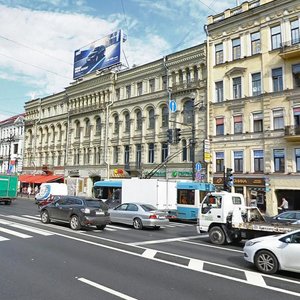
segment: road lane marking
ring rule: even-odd
[[[203,261],[202,261],[195,259],[191,259],[188,265],[189,268],[196,271],[203,271],[203,267],[204,265]]]
[[[94,287],[102,290],[113,295],[126,300],[137,300],[137,298],[134,298],[122,293],[107,287],[103,285],[101,285],[97,283],[81,277],[82,278],[76,278],[80,281]]]
[[[32,219],[39,220],[41,219],[40,216],[36,216],[26,215],[21,215],[24,217]]]
[[[114,228],[114,229],[127,230],[128,231],[129,230],[133,230],[130,228],[125,228],[117,226],[111,225],[107,225],[107,227]]]
[[[265,280],[264,280],[262,275],[252,272],[248,271],[245,271],[245,275],[247,279],[247,281],[254,284],[255,285],[262,286],[260,287],[265,287],[266,285],[266,284]]]
[[[10,239],[0,236],[0,241],[5,241]]]
[[[22,238],[26,239],[28,238],[32,238],[32,236],[25,234],[19,232],[4,228],[0,227],[0,231],[8,234],[16,236]]]
[[[154,258],[155,254],[156,256],[157,251],[155,250],[150,249],[146,249],[142,255],[143,257],[150,258]]]
[[[243,253],[243,251],[242,250],[238,250],[229,248],[223,247],[212,245],[199,243],[188,241],[178,241],[184,243],[191,244],[203,247],[213,248],[216,249],[220,249],[226,251],[241,253]]]
[[[9,221],[1,219],[0,220],[0,224],[4,225],[8,225],[8,226],[24,230],[35,233],[45,236],[49,236],[54,234],[53,233],[42,229],[38,229],[34,227],[22,224]]]
[[[143,241],[141,242],[128,243],[128,245],[137,246],[153,244],[158,244],[163,243],[174,242],[187,240],[192,239],[197,239],[203,237],[208,237],[208,235],[202,236],[196,235],[198,236],[193,236],[177,238],[162,239],[158,240]]]

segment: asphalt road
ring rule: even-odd
[[[149,229],[138,231],[129,226],[110,225],[103,231],[92,228],[74,232],[65,224],[42,224],[39,220],[39,213],[32,199],[17,199],[11,206],[0,205],[0,292],[0,299],[32,299],[138,299],[143,300],[152,299],[232,299],[300,299],[300,274],[285,272],[272,276],[262,275],[243,260],[242,243],[234,246],[217,246],[210,244],[206,236],[197,236],[195,225],[175,222],[158,231]]]

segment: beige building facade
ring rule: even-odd
[[[91,195],[93,183],[98,180],[131,177],[148,177],[174,179],[191,179],[196,176],[194,169],[196,163],[203,160],[203,142],[206,137],[207,126],[206,93],[206,44],[200,45],[172,54],[154,62],[122,71],[112,70],[97,71],[74,82],[62,92],[47,97],[26,102],[25,108],[26,114],[24,160],[24,173],[30,174],[47,170],[57,175],[63,174],[66,180],[73,188],[74,194],[82,194]],[[180,142],[168,143],[167,129],[180,129]],[[204,181],[207,175],[205,166],[197,176]]]
[[[300,35],[299,30],[300,2],[296,0],[256,0],[243,3],[239,6],[225,11],[221,14],[209,17],[207,28],[208,108],[210,117],[208,131],[208,135],[211,141],[213,182],[219,187],[223,187],[224,177],[224,169],[233,169],[234,179],[233,191],[244,193],[249,204],[256,202],[259,207],[271,215],[275,214],[283,196],[288,199],[290,208],[300,209],[300,79]]]

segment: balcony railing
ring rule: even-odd
[[[293,39],[293,40],[282,43],[281,52],[280,50],[280,55],[283,59],[287,59],[292,58],[299,56],[300,52],[300,38],[296,38],[298,39]]]
[[[300,139],[300,126],[296,125],[292,126],[285,126],[285,138],[291,141],[299,141]]]

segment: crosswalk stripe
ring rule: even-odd
[[[24,217],[37,220],[40,220],[40,216],[35,216],[25,215],[21,215]]]
[[[0,241],[5,241],[10,239],[0,236]]]
[[[0,231],[8,234],[16,236],[22,238],[31,238],[32,236],[25,234],[15,231],[9,229],[3,228],[0,227]]]
[[[49,236],[54,234],[54,233],[41,229],[39,229],[26,225],[13,222],[0,219],[0,224],[7,225],[11,227],[12,227],[28,231],[39,234],[45,236]]]
[[[114,229],[127,230],[132,230],[129,228],[125,228],[117,226],[111,225],[107,225],[107,227],[114,228]]]
[[[110,228],[107,226],[106,225],[105,230],[110,231],[116,231],[116,229]],[[101,230],[100,229],[100,231],[101,231]]]
[[[27,218],[17,216],[13,215],[7,215],[7,217],[18,220],[25,221],[32,223],[35,223],[36,224],[41,222],[38,220],[34,220]]]

